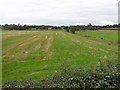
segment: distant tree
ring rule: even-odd
[[[71,32],[75,34],[75,31],[86,30],[109,30],[111,27],[111,30],[116,30],[116,28],[120,28],[120,25],[115,24],[113,25],[106,25],[102,26],[96,25],[98,26],[93,26],[92,24],[84,25],[68,26],[56,26],[42,25],[30,25],[32,26],[27,25],[23,25],[17,24],[19,25],[13,24],[9,24],[11,25],[6,24],[5,25],[1,25],[3,31],[4,30],[29,30],[33,28],[37,30],[39,29],[46,30],[54,29],[58,30],[56,29],[63,30],[63,29],[67,31],[67,32]]]
[[[71,31],[74,35],[75,34],[75,30],[72,29]]]
[[[114,23],[113,28],[118,28],[118,26],[119,25],[115,24]]]
[[[70,26],[70,30],[74,35],[75,33],[76,28],[74,26]]]
[[[87,29],[85,25],[81,25],[80,28],[80,30],[86,30]]]
[[[93,28],[92,24],[88,24],[87,27],[88,30],[92,30]]]
[[[67,32],[69,32],[69,29],[66,29]]]

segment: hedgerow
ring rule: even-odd
[[[89,88],[111,88],[120,89],[120,83],[119,78],[120,80],[120,75],[118,71],[119,69],[119,67],[118,60],[114,60],[112,61],[108,61],[106,62],[100,61],[100,64],[95,68],[90,67],[82,68],[70,68],[70,66],[65,64],[62,66],[62,70],[60,74],[56,74],[52,77],[50,78],[46,78],[42,80],[40,80],[36,83],[25,81],[16,81],[8,82],[3,85],[3,88],[14,88],[12,87],[21,88],[78,88],[82,89]]]

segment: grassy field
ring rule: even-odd
[[[102,31],[77,31],[76,34],[69,33],[64,31],[3,31],[2,46],[2,51],[3,75],[3,82],[5,82],[11,80],[27,80],[29,79],[36,80],[44,78],[47,76],[50,77],[61,70],[63,64],[66,62],[72,67],[87,67],[91,66],[93,67],[99,64],[99,60],[113,60],[117,58],[118,52],[118,32],[116,31],[106,31],[100,30]]]

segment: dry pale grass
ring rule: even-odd
[[[34,54],[34,56],[39,58],[39,57],[41,58],[41,55],[42,57],[42,58],[46,59],[46,58],[50,58],[52,56],[52,52],[50,51],[49,50],[50,47],[53,40],[53,36],[52,33],[48,32],[45,33],[39,32],[35,33],[32,34],[34,35],[30,35],[26,38],[20,40],[20,42],[18,39],[18,42],[16,42],[11,45],[3,51],[3,57],[9,60],[6,61],[8,62],[24,58],[28,56],[30,56],[30,54]],[[39,53],[40,52],[42,51],[42,53]],[[44,55],[42,56],[42,54]],[[17,51],[18,50],[20,51]]]

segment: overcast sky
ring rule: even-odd
[[[13,24],[31,24],[40,25],[44,24],[51,25],[72,25],[87,24],[91,23],[92,24],[98,25],[114,24],[118,22],[118,1],[120,0],[0,0],[0,24],[6,24],[4,23]]]

